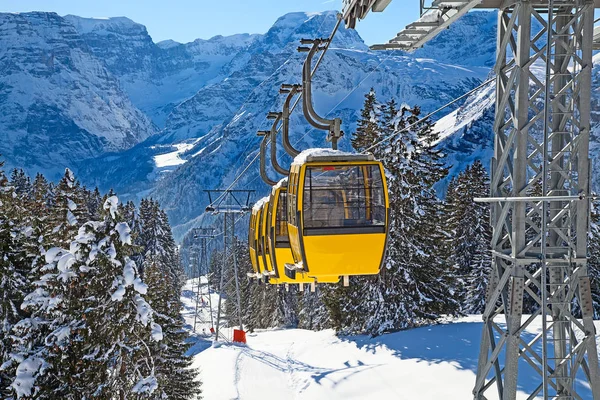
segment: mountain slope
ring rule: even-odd
[[[23,166],[31,173],[42,171],[54,179],[67,167],[77,161],[96,156],[107,151],[115,151],[127,149],[156,133],[155,128],[145,115],[133,106],[128,98],[121,90],[118,83],[99,60],[89,53],[89,49],[71,24],[56,14],[32,12],[21,14],[0,14],[0,110],[0,130],[4,138],[0,142],[0,152],[7,161],[7,166]]]
[[[203,383],[203,397],[213,400],[240,398],[254,400],[288,399],[313,400],[346,399],[351,400],[411,399],[428,400],[453,399],[469,399],[475,382],[480,339],[483,326],[480,315],[474,315],[450,321],[448,323],[387,334],[374,338],[367,336],[336,336],[333,330],[313,331],[298,329],[261,330],[247,334],[247,346],[228,345],[212,346],[211,337],[203,335],[201,331],[209,332],[210,324],[199,324],[198,333],[192,334],[195,342],[190,351]],[[521,358],[519,365],[518,399],[526,399],[539,383],[539,374]],[[194,320],[194,290],[196,286],[191,279],[184,289],[181,299],[184,305],[183,314],[190,330]],[[540,317],[524,332],[525,337],[534,338],[541,328]],[[592,398],[587,390],[584,376],[581,372],[576,378],[578,390],[582,390],[583,398]],[[209,306],[201,307],[201,321],[209,321]],[[492,399],[497,399],[497,394],[493,389],[485,393]],[[224,335],[231,336],[231,330],[223,327]],[[212,305],[218,300],[218,294],[213,294]],[[497,323],[504,324],[503,318],[499,317]]]
[[[149,116],[159,126],[163,127],[169,114],[179,103],[192,96],[201,88],[213,81],[219,81],[227,77],[227,71],[221,71],[238,53],[243,52],[255,41],[258,35],[239,34],[227,37],[217,36],[207,40],[198,39],[190,43],[182,44],[172,41],[165,43],[155,44],[144,26],[123,17],[102,19],[81,17],[69,15],[64,18],[71,22],[94,54],[104,61],[111,73],[118,78],[123,90],[127,92],[132,102]]]

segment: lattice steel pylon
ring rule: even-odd
[[[238,268],[235,249],[236,245],[235,226],[235,220],[236,216],[250,211],[249,201],[253,190],[235,190],[229,189],[225,190],[205,190],[208,193],[210,204],[205,210],[214,214],[223,214],[223,254],[219,282],[219,296],[215,329],[216,329],[215,341],[218,342],[220,337],[228,340],[220,331],[223,292],[225,288],[233,282],[235,282],[236,294],[236,311],[237,315],[229,315],[229,321],[237,320],[240,330],[243,330]],[[218,193],[218,196],[213,200],[213,196]],[[231,276],[229,272],[234,272]]]
[[[598,0],[433,0],[428,8],[419,0],[424,18],[410,25],[387,44],[372,46],[376,49],[416,50],[464,12],[476,7],[499,9],[497,34],[495,148],[491,169],[491,198],[483,200],[491,203],[492,243],[492,273],[488,289],[476,382],[473,394],[475,399],[499,398],[504,400],[515,399],[520,385],[530,398],[541,396],[545,399],[580,399],[591,391],[593,398],[600,400],[600,380],[590,284],[587,268],[587,239],[590,221],[590,172],[589,149],[594,9],[600,5]],[[357,18],[364,18],[376,0],[344,0],[344,17],[348,26],[353,27]],[[531,316],[523,316],[523,300],[526,293],[537,305],[537,311]],[[526,367],[540,378],[529,382],[518,381]],[[534,336],[535,325],[541,316],[542,328]]]
[[[210,287],[207,281],[207,294],[209,305],[209,318],[207,321],[201,312],[200,304],[202,299],[202,287],[201,278],[203,274],[207,276],[208,270],[208,242],[215,237],[215,228],[195,228],[192,230],[193,240],[193,247],[195,255],[196,266],[193,275],[198,278],[194,319],[193,332],[197,332],[197,324],[210,322],[211,329],[213,326],[212,303],[210,293]]]
[[[499,11],[496,93],[495,151],[492,163],[491,192],[492,249],[493,255],[492,274],[483,317],[484,323],[474,397],[485,400],[485,393],[494,387],[502,399],[516,399],[519,371],[525,363],[540,375],[539,384],[530,392],[530,398],[540,395],[545,399],[581,399],[584,386],[578,379],[586,378],[595,399],[600,399],[600,383],[590,283],[587,268],[587,236],[589,231],[590,193],[589,135],[590,131],[592,48],[594,14],[593,1],[573,0],[543,2],[517,1]],[[538,311],[527,317],[522,316],[525,292],[537,303]],[[543,316],[541,333],[529,338],[526,331],[539,315]],[[495,317],[501,314],[506,315],[506,323],[501,325]],[[579,305],[582,318],[576,319],[574,303]],[[505,361],[501,363],[501,350],[505,351]]]

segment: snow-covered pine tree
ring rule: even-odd
[[[164,251],[164,261],[173,279],[173,284],[177,294],[178,302],[180,293],[186,281],[185,273],[183,269],[179,253],[178,247],[173,237],[167,214],[160,206],[158,202],[154,201],[155,208],[158,220],[158,224],[160,235],[160,244]]]
[[[152,309],[143,296],[148,289],[138,276],[135,264],[128,256],[131,246],[130,230],[127,224],[119,221],[116,197],[109,197],[104,204],[103,220],[84,223],[72,238],[68,249],[53,247],[43,253],[45,263],[40,270],[43,274],[35,283],[36,289],[25,298],[22,307],[32,314],[13,329],[21,340],[15,352],[20,360],[13,388],[18,398],[63,399],[102,398],[111,399],[131,397],[148,398],[158,386],[154,374],[154,364],[149,345],[154,340],[161,340],[160,327],[152,319]]]
[[[432,186],[448,173],[441,160],[444,156],[434,147],[438,136],[432,129],[431,122],[424,121],[406,131],[402,129],[418,121],[421,109],[404,107],[395,113],[395,105],[389,103],[382,112],[382,136],[395,135],[384,148],[376,150],[376,155],[384,164],[388,181],[388,189],[390,196],[390,231],[386,264],[376,287],[372,287],[368,295],[376,306],[369,315],[366,329],[373,334],[379,334],[386,331],[410,327],[434,321],[444,314],[455,314],[458,310],[458,303],[454,298],[454,270],[447,264],[443,250],[447,234],[443,220],[443,207]]]
[[[102,207],[103,203],[101,195],[97,187],[93,190],[89,190],[84,188],[84,197],[87,213],[87,220],[101,220]],[[126,223],[129,220],[125,219]]]
[[[313,330],[321,330],[335,327],[333,326],[330,316],[330,312],[323,299],[325,291],[332,290],[332,285],[317,285],[314,293],[307,289],[302,292],[298,292],[298,328]]]
[[[491,268],[491,252],[490,248],[491,230],[489,223],[489,206],[485,203],[476,203],[473,199],[479,197],[486,197],[489,190],[489,177],[480,161],[476,161],[459,175],[448,188],[447,197],[447,219],[452,230],[450,241],[451,252],[450,256],[462,284],[457,293],[461,300],[461,310],[466,313],[481,313],[485,305],[485,296]]]
[[[140,207],[140,215],[136,223],[139,247],[144,273],[144,280],[149,287],[148,300],[155,312],[155,320],[162,328],[162,340],[151,345],[152,352],[155,356],[155,375],[158,381],[158,390],[152,397],[157,398],[192,399],[200,393],[200,383],[194,379],[198,372],[191,368],[191,359],[185,354],[189,347],[186,341],[188,335],[184,328],[184,321],[181,315],[182,304],[180,299],[181,291],[184,283],[183,274],[179,257],[166,214],[160,208],[159,204],[151,199],[144,199]],[[134,219],[135,209],[131,203],[122,208],[130,218]]]
[[[376,93],[372,87],[371,90],[365,95],[365,99],[361,113],[361,117],[358,119],[356,131],[352,135],[351,142],[352,146],[357,152],[361,152],[371,147],[378,139],[380,135],[379,127],[379,123],[378,123],[380,115],[379,105],[376,99]]]
[[[285,322],[279,303],[280,291],[285,291],[284,285],[275,285],[259,283],[254,286],[250,300],[253,305],[251,317],[248,322],[248,326],[250,330],[284,326]],[[234,325],[238,323],[235,321],[230,322]],[[288,289],[293,291],[293,288]]]
[[[10,182],[10,186],[12,186],[17,196],[22,198],[30,195],[32,188],[31,180],[30,179],[23,169],[16,169],[16,168],[11,171]]]
[[[21,309],[21,303],[31,288],[27,278],[31,265],[31,258],[26,249],[26,244],[31,234],[28,216],[19,195],[14,186],[10,186],[2,170],[2,162],[0,162],[0,397],[4,399],[10,399],[12,391],[11,387],[14,377],[16,365],[12,356],[13,339],[12,332],[13,327],[27,316]],[[22,191],[20,196],[25,196],[27,191]]]
[[[63,176],[54,190],[54,203],[49,216],[49,222],[51,226],[51,230],[49,237],[54,246],[62,248],[68,248],[71,240],[76,234],[80,226],[86,221],[88,216],[84,192],[72,171],[67,168]]]
[[[173,278],[166,267],[157,261],[146,260],[145,281],[149,288],[147,298],[155,313],[154,319],[162,328],[162,340],[151,345],[152,352],[155,360],[155,373],[158,383],[158,391],[153,394],[153,398],[160,399],[164,398],[175,399],[195,399],[200,393],[200,382],[196,380],[197,371],[191,368],[191,358],[185,354],[190,346],[186,342],[188,335],[184,328],[185,323],[181,315],[182,306],[178,291],[173,291],[177,283],[171,282]]]

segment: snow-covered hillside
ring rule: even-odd
[[[32,12],[21,14],[0,14],[0,112],[0,153],[7,162],[8,167],[24,167],[31,173],[41,171],[45,172],[53,179],[57,178],[67,166],[71,166],[77,161],[97,156],[107,151],[118,151],[127,149],[156,133],[155,128],[148,118],[133,105],[126,94],[121,90],[118,82],[107,70],[102,61],[92,55],[74,27],[64,19],[53,13]]]
[[[183,44],[171,41],[166,43],[155,44],[144,26],[123,17],[102,19],[81,17],[69,15],[64,18],[73,24],[93,53],[105,62],[106,66],[119,80],[122,87],[128,94],[133,103],[148,115],[158,126],[163,127],[170,112],[181,103],[211,82],[218,82],[227,77],[230,62],[241,52],[245,52],[259,35],[240,34],[227,37],[217,36],[207,40],[198,39],[190,43]]]
[[[201,139],[182,157],[188,161],[158,183],[153,194],[170,212],[171,221],[176,225],[182,225],[201,214],[208,200],[202,193],[204,189],[226,186],[256,153],[259,141],[255,134],[257,130],[269,128],[269,122],[264,118],[268,111],[280,110],[284,99],[278,92],[281,83],[299,83],[301,78],[301,67],[304,57],[295,51],[300,38],[322,36],[322,32],[329,32],[335,23],[335,16],[332,12],[308,16],[302,13],[305,21],[291,30],[288,23],[280,28],[281,20],[271,29],[278,33],[277,39],[286,43],[283,49],[273,50],[273,32],[267,33],[268,41],[257,41],[255,53],[245,68],[229,77],[227,81],[202,89],[196,96],[179,106],[171,115],[163,134],[181,138],[189,136]],[[314,79],[315,109],[322,114],[341,116],[347,137],[340,142],[343,149],[349,149],[349,135],[354,129],[365,94],[373,86],[382,102],[393,97],[406,104],[419,104],[426,113],[475,87],[488,76],[489,68],[484,65],[455,65],[439,62],[434,59],[399,53],[376,53],[367,50],[355,31],[342,29],[339,33],[340,42],[334,41]],[[291,117],[291,136],[300,148],[327,146],[324,133],[310,129],[299,109]],[[239,186],[257,190],[262,195],[267,189],[258,178],[258,167],[253,167],[241,180]],[[216,113],[225,110],[223,121],[207,132],[201,128],[209,105],[216,106]],[[170,121],[185,120],[186,124],[171,130]],[[472,20],[468,17],[462,24],[480,24],[479,18]],[[281,159],[290,162],[280,148]],[[286,28],[286,40],[281,39]],[[231,109],[234,104],[240,104],[237,109]],[[176,236],[181,232],[175,227]]]
[[[326,400],[340,399],[349,400],[415,399],[424,400],[469,399],[474,385],[482,326],[481,316],[468,316],[439,325],[408,330],[372,338],[365,336],[337,337],[332,330],[312,331],[297,329],[265,330],[247,334],[247,346],[227,344],[219,347],[211,347],[211,338],[200,333],[193,336],[196,344],[189,350],[194,356],[194,367],[199,368],[204,398],[212,400],[244,399],[251,400],[289,399]],[[520,366],[518,399],[525,399],[538,383],[539,375],[524,361]],[[185,306],[184,315],[189,326],[193,323],[193,291],[196,285],[189,280],[182,297]],[[541,325],[541,319],[538,325],[532,324],[526,334],[534,338]],[[579,377],[577,385],[584,388],[583,377]],[[208,321],[208,306],[201,310]],[[583,398],[591,398],[591,393],[586,393],[584,389]],[[212,301],[215,305],[218,297],[213,293]]]
[[[112,187],[125,198],[138,198],[152,193],[167,208],[178,239],[191,226],[202,221],[192,221],[201,214],[208,202],[202,190],[227,185],[255,154],[258,147],[257,130],[268,128],[265,113],[282,108],[283,97],[278,93],[279,84],[301,82],[300,69],[304,56],[295,52],[301,38],[327,36],[336,22],[335,12],[309,14],[300,12],[281,16],[265,35],[239,35],[183,44],[172,42],[153,44],[144,27],[127,20],[90,20],[77,17],[67,17],[80,31],[95,55],[102,58],[135,103],[156,121],[165,117],[163,132],[125,152],[105,154],[77,165],[76,170],[84,182],[104,188]],[[314,80],[315,106],[320,113],[341,116],[347,137],[341,141],[341,147],[349,149],[349,135],[353,130],[366,92],[373,86],[382,101],[393,97],[409,105],[419,104],[426,113],[473,88],[488,76],[490,63],[494,61],[493,46],[482,45],[454,57],[426,47],[414,54],[370,52],[356,31],[341,27]],[[465,43],[476,33],[493,41],[496,16],[492,13],[475,13],[468,15],[436,39],[436,46],[449,49],[456,44],[457,36]],[[325,145],[323,132],[312,131],[298,109],[292,116],[292,137],[302,148]],[[267,189],[258,178],[258,168],[251,168],[240,184],[264,193]]]

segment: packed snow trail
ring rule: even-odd
[[[298,329],[280,330],[264,330],[247,334],[248,346],[226,345],[212,348],[210,338],[195,336],[196,343],[190,351],[194,356],[194,367],[199,368],[204,400],[278,400],[282,399],[317,400],[355,399],[360,400],[404,399],[408,400],[449,399],[469,399],[475,382],[482,323],[479,315],[459,319],[451,323],[388,334],[375,338],[364,336],[337,337],[333,330],[311,331]],[[522,362],[519,384],[520,392],[517,399],[525,399],[539,381],[537,374],[528,366]],[[194,298],[190,297],[191,287],[189,282],[184,291],[185,317],[189,325],[193,325]],[[533,326],[528,334],[534,336],[540,326]],[[213,306],[218,296],[213,294]],[[580,379],[577,384],[586,386]],[[592,398],[590,394],[585,399]]]

